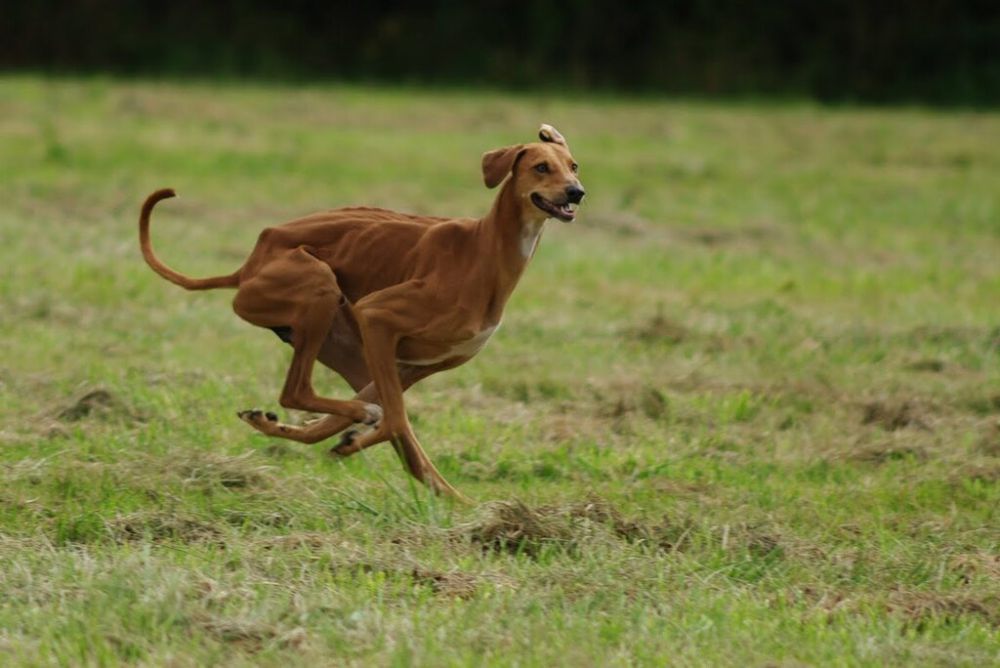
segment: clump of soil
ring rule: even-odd
[[[62,422],[77,422],[89,418],[96,418],[105,420],[122,419],[132,422],[143,422],[143,418],[110,392],[104,389],[95,389],[87,392],[75,400],[72,404],[61,409],[56,414],[56,419]]]
[[[493,503],[479,520],[456,529],[458,533],[487,551],[502,552],[537,557],[547,546],[573,551],[579,549],[586,543],[606,539],[617,539],[633,542],[650,537],[649,530],[637,522],[626,520],[617,509],[602,499],[592,497],[586,501],[557,506],[549,505],[532,508],[519,501]]]

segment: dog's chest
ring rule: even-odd
[[[397,361],[409,364],[423,366],[435,364],[454,357],[472,357],[482,349],[499,326],[499,323],[485,328],[470,338],[449,344],[442,344],[433,346],[434,350],[420,351],[433,354],[423,354],[416,356],[404,355],[399,357]]]

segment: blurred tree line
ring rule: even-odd
[[[825,100],[990,105],[1000,103],[1000,2],[993,0],[913,0],[909,2],[862,0],[801,1],[667,0],[507,0],[398,2],[391,0],[345,3],[311,0],[179,0],[146,2],[123,0],[7,0],[0,15],[0,68],[56,72],[104,72],[143,75],[243,76],[286,79],[315,78],[547,88],[720,95],[802,95]]]

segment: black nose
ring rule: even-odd
[[[576,204],[580,203],[585,194],[585,191],[577,185],[571,185],[566,188],[566,194],[568,202]]]

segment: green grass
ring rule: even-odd
[[[367,88],[215,86],[5,77],[0,87],[0,664],[518,665],[987,665],[1000,660],[1000,120],[996,114],[518,97]],[[190,275],[218,274],[238,266],[262,227],[319,209],[361,203],[442,215],[481,215],[491,202],[477,169],[483,150],[528,140],[544,120],[568,136],[589,195],[576,225],[552,225],[508,308],[501,331],[472,364],[426,381],[407,396],[416,432],[444,475],[481,505],[458,508],[412,485],[390,448],[379,447],[340,463],[326,458],[326,447],[267,440],[236,419],[236,409],[274,408],[289,354],[271,333],[246,326],[229,309],[230,292],[189,294],[157,278],[140,260],[134,219],[146,193],[170,185],[182,196],[158,208],[153,238],[161,258]],[[316,383],[327,395],[346,396],[347,386],[321,369]]]

